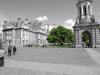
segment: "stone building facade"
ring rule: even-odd
[[[0,33],[0,40],[2,40],[2,33]]]
[[[27,19],[24,19],[24,20],[20,18],[18,18],[17,21],[5,21],[3,27],[3,40],[4,44],[9,45],[10,44],[14,45],[21,46],[32,44],[37,45],[42,45],[47,44],[47,40],[46,39],[48,35],[47,36],[47,32],[45,28],[46,27],[42,27],[44,26],[41,22],[35,21],[31,21]]]
[[[95,21],[95,18],[92,12],[92,8],[93,0],[78,0],[77,4],[75,5],[77,5],[78,17],[76,18],[76,22],[74,27],[72,28],[74,28],[75,36],[75,47],[83,47],[83,43],[84,43],[82,38],[83,36],[82,35],[84,32],[88,34],[89,36],[89,47],[100,47],[100,24],[99,23]]]

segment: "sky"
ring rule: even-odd
[[[77,0],[0,0],[0,22],[7,19],[10,20],[15,20],[20,17],[21,18],[27,18],[31,20],[35,20],[38,17],[45,16],[49,19],[46,21],[45,22],[45,23],[50,24],[57,24],[61,25],[67,23],[68,23],[67,25],[69,26],[73,24],[74,24],[75,20],[75,19],[77,16],[77,11],[76,4]],[[93,12],[98,22],[100,19],[100,0],[94,0],[93,7]]]

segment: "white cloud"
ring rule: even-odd
[[[48,17],[47,16],[43,16],[43,19],[47,21],[48,19]]]
[[[39,17],[35,19],[38,20],[36,21],[42,22],[45,20],[41,17]]]
[[[76,22],[71,19],[67,19],[69,20],[66,20],[64,26],[69,29],[73,29],[73,27],[75,23]]]
[[[70,25],[73,26],[75,22],[71,19],[69,19],[66,21],[65,22],[66,25]]]
[[[40,22],[47,21],[48,19],[48,17],[46,16],[41,17],[41,16],[35,19]]]

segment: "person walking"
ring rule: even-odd
[[[13,48],[13,55],[16,55],[16,52],[17,50],[15,46]]]
[[[9,45],[8,50],[8,56],[11,56],[12,47],[13,46]]]
[[[4,65],[4,57],[6,52],[3,47],[2,42],[0,39],[0,67],[3,67]]]

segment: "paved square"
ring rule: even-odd
[[[0,70],[0,75],[8,75],[6,74],[13,75],[15,72],[15,75],[21,75],[25,74],[32,75],[96,75],[100,74],[100,61],[98,61],[100,57],[99,55],[100,53],[92,49],[79,49],[81,48],[76,49],[72,48],[74,49],[68,48],[17,48],[18,50],[17,49],[17,54],[14,56],[9,57],[5,56],[5,66],[2,68],[0,68],[1,72]]]
[[[46,63],[61,64],[74,64],[72,65],[76,64],[74,65],[88,66],[92,66],[97,65],[97,64],[85,50],[86,49],[72,49],[68,48],[70,49],[62,48],[18,48],[18,51],[16,56],[8,57],[5,58],[7,59],[11,59],[21,61],[26,61],[39,62]]]

